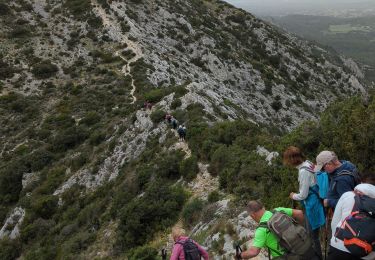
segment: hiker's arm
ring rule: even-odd
[[[209,256],[206,250],[198,244],[196,244],[200,253],[204,260],[209,260]]]
[[[304,211],[300,210],[293,209],[292,213],[292,217],[297,220],[297,221],[300,225],[304,225],[304,217],[303,212]]]
[[[257,247],[251,246],[249,249],[241,253],[241,258],[243,259],[247,259],[252,258],[256,256],[260,253],[261,249]]]
[[[293,194],[293,199],[298,201],[303,200],[307,198],[309,192],[310,180],[310,173],[303,169],[302,169],[300,174],[299,175],[299,193]]]
[[[170,260],[178,260],[182,249],[182,245],[178,244],[175,244],[172,250],[172,254],[170,258]]]

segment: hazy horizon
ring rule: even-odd
[[[321,11],[325,11],[327,8],[336,10],[349,9],[355,9],[364,10],[368,8],[375,8],[375,1],[363,0],[224,0],[227,2],[235,6],[256,14],[261,15],[282,15],[296,13],[317,12]]]

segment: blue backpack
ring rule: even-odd
[[[316,179],[317,183],[319,189],[318,194],[321,199],[325,199],[327,196],[327,195],[329,188],[329,179],[328,174],[324,171],[314,172],[311,168],[307,167],[301,167],[304,169],[314,174],[315,174]]]
[[[323,199],[327,198],[327,194],[329,189],[329,179],[328,174],[324,171],[320,171],[315,173],[316,179],[319,189],[319,196],[322,200]]]

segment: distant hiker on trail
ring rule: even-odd
[[[185,235],[185,230],[179,227],[174,227],[172,230],[172,235],[173,239],[175,242],[174,246],[172,250],[172,254],[170,258],[170,260],[186,260],[184,259],[200,260],[202,256],[204,260],[208,260],[209,256],[206,250],[201,247],[198,243],[186,236]]]
[[[172,128],[175,129],[177,128],[178,123],[177,119],[172,116],[171,123],[172,121]]]
[[[315,250],[321,259],[323,258],[321,246],[319,237],[320,229],[325,223],[325,216],[324,209],[319,194],[319,189],[314,171],[313,172],[314,167],[313,163],[307,160],[305,156],[298,147],[290,146],[284,151],[283,158],[283,164],[298,169],[299,193],[290,192],[290,198],[297,201],[301,201],[304,208],[307,220],[307,228],[310,230]]]
[[[333,234],[331,239],[328,260],[346,260],[369,259],[375,259],[375,244],[370,245],[375,242],[375,185],[375,174],[368,172],[368,177],[365,182],[356,186],[353,191],[349,191],[344,193],[339,200],[336,206],[332,220],[331,228]],[[368,246],[368,252],[365,250]],[[372,215],[369,214],[370,211]]]
[[[184,124],[182,125],[183,133],[183,140],[187,139],[186,138],[186,134],[187,130]]]
[[[168,124],[170,124],[172,119],[172,115],[169,113],[168,112],[165,116],[165,120],[166,120]]]
[[[177,131],[179,135],[179,139],[180,141],[184,141],[185,140],[186,132],[186,128],[182,125],[180,125],[177,130]]]
[[[314,253],[311,247],[311,241],[306,231],[302,226],[304,223],[303,211],[289,208],[276,208],[271,211],[267,211],[261,202],[253,200],[248,203],[247,210],[251,218],[259,224],[255,232],[253,242],[249,249],[237,255],[237,259],[247,259],[255,257],[259,254],[262,248],[267,248],[274,259],[314,259]],[[287,237],[288,240],[283,241],[280,237]],[[285,245],[289,245],[293,247],[287,249]],[[302,225],[298,225],[294,220],[295,220]],[[272,226],[274,230],[270,230]],[[276,235],[277,232],[279,236]]]
[[[147,110],[147,109],[151,110],[152,108],[152,103],[147,100],[144,102],[144,109]]]
[[[324,200],[324,206],[334,209],[336,205],[342,194],[348,191],[353,191],[355,186],[360,183],[360,177],[357,169],[351,162],[342,160],[340,161],[334,152],[330,151],[322,151],[316,158],[316,165],[314,171],[319,171],[322,169],[327,172],[330,176],[330,183],[329,190],[327,195],[327,199]]]

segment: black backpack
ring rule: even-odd
[[[336,237],[344,241],[344,245],[349,251],[353,255],[359,257],[363,257],[375,250],[375,199],[369,197],[364,195],[362,196],[357,195],[354,197],[355,201],[351,214],[343,221],[341,227],[336,228],[335,238]]]
[[[194,243],[192,239],[188,238],[188,239],[182,242],[178,241],[177,240],[176,244],[181,244],[183,247],[185,258],[185,260],[199,260],[201,259],[201,255],[197,245]]]

